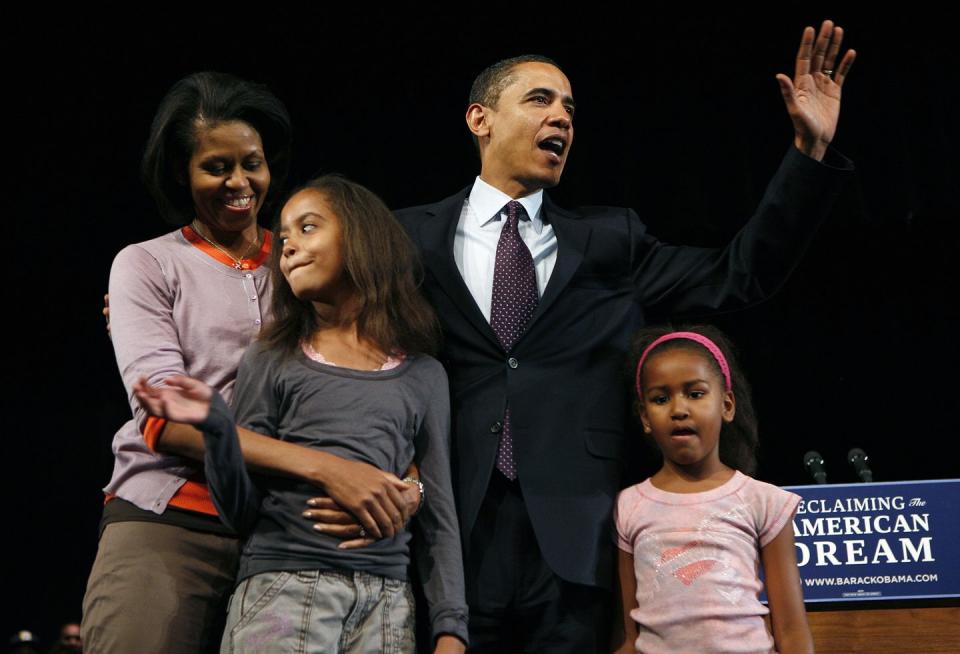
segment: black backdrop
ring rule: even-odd
[[[153,111],[168,86],[189,72],[214,68],[266,83],[288,105],[295,123],[294,182],[318,171],[339,171],[371,187],[396,208],[440,199],[469,183],[479,168],[462,119],[472,76],[491,61],[529,51],[555,57],[572,81],[578,104],[575,145],[561,186],[550,193],[562,204],[606,204],[654,208],[643,216],[654,234],[667,241],[709,245],[722,244],[749,216],[792,136],[773,75],[791,71],[801,29],[828,15],[808,2],[803,8],[699,14],[685,7],[643,8],[638,18],[552,7],[470,8],[443,16],[416,9],[336,15],[328,10],[268,10],[263,6],[220,6],[203,14],[150,5],[120,13],[13,13],[5,26],[6,171],[14,261],[7,325],[8,361],[3,399],[7,542],[2,579],[10,597],[0,636],[28,627],[47,640],[59,622],[79,615],[80,599],[95,549],[102,488],[111,471],[110,438],[129,412],[99,311],[112,257],[123,245],[166,232],[138,179],[138,163]],[[951,416],[957,405],[960,323],[955,285],[957,198],[955,67],[941,17],[913,6],[897,15],[858,12],[832,13],[860,55],[848,82],[836,146],[857,162],[857,176],[782,293],[764,305],[716,319],[741,347],[758,402],[764,447],[759,477],[780,484],[807,483],[801,455],[811,448],[824,453],[831,482],[855,481],[843,455],[855,445],[868,451],[877,481],[957,476],[957,463],[945,453],[960,431]]]

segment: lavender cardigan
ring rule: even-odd
[[[109,283],[112,341],[133,416],[116,434],[111,447],[116,458],[112,478],[104,490],[145,509],[162,515],[169,501],[186,480],[202,470],[202,464],[177,457],[155,453],[146,446],[142,433],[147,417],[131,391],[134,382],[144,375],[152,385],[174,374],[184,374],[203,380],[219,392],[228,403],[231,399],[238,366],[245,349],[256,338],[269,304],[269,273],[265,264],[253,270],[237,270],[220,262],[189,242],[179,230],[123,249],[113,261]]]

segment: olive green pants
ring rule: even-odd
[[[217,651],[225,622],[227,601],[234,587],[239,557],[239,544],[236,538],[201,532],[164,524],[131,521],[112,523],[106,527],[101,537],[83,603],[82,637],[85,651],[94,654],[204,653]]]

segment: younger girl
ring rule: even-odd
[[[688,331],[644,330],[636,337],[633,356],[638,412],[644,431],[652,437],[663,456],[663,467],[648,480],[620,492],[615,515],[625,638],[618,652],[813,652],[812,638],[806,620],[790,522],[800,497],[745,475],[754,470],[757,430],[748,388],[726,340],[716,329],[701,327]],[[757,600],[762,584],[757,574],[761,561],[765,572],[769,610]],[[770,612],[773,628],[772,638],[763,619]]]
[[[405,233],[382,202],[365,188],[334,175],[312,181],[291,196],[283,208],[272,257],[274,322],[244,356],[238,372],[235,399],[237,424],[251,430],[362,462],[400,476],[415,458],[422,478],[424,504],[417,518],[416,562],[427,600],[437,651],[462,651],[467,632],[460,545],[450,478],[449,449],[449,398],[445,373],[437,361],[423,353],[434,350],[438,326],[430,308],[417,292],[415,255]],[[155,414],[201,426],[206,444],[205,470],[213,498],[223,520],[247,538],[223,639],[222,651],[413,652],[413,601],[407,577],[410,534],[398,525],[398,535],[355,547],[313,529],[299,515],[315,489],[299,481],[274,477],[250,478],[243,462],[232,415],[218,395],[199,381],[181,377],[167,379],[165,388],[137,387],[138,398]]]

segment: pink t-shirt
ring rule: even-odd
[[[638,624],[639,636],[635,644],[637,651],[647,653],[719,652],[730,653],[775,652],[774,642],[762,619],[769,611],[757,598],[763,586],[759,578],[759,550],[775,538],[790,521],[799,501],[799,496],[736,472],[728,482],[717,488],[702,493],[679,494],[659,490],[647,480],[620,492],[615,515],[617,546],[633,555],[638,607],[629,614]]]

